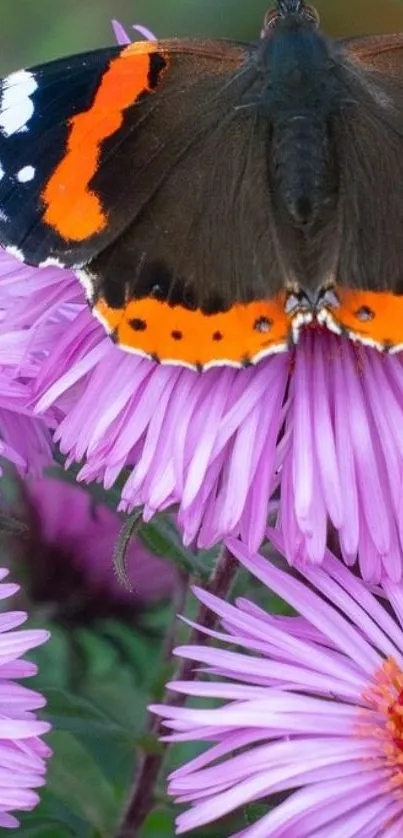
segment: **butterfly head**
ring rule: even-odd
[[[320,18],[315,8],[305,3],[305,0],[277,0],[275,8],[270,9],[266,14],[263,27],[261,34],[261,38],[267,38],[272,36],[274,30],[279,26],[290,23],[307,25],[314,29],[318,29],[320,24]]]

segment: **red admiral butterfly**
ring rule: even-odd
[[[380,349],[395,351],[403,347],[403,34],[335,42],[320,33],[317,13],[302,0],[277,0],[276,7],[267,14],[259,42],[250,45],[224,41],[167,40],[99,50],[10,75],[0,85],[0,240],[7,249],[32,266],[55,264],[74,270],[85,287],[92,310],[121,348],[167,362],[202,368],[218,365],[242,366],[288,347],[304,324],[313,321]]]

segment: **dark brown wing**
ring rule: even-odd
[[[286,274],[276,237],[268,178],[269,129],[267,115],[258,112],[256,102],[264,83],[254,60],[256,49],[228,42],[172,41],[138,43],[63,60],[7,77],[0,85],[0,160],[7,172],[0,179],[0,242],[30,265],[57,264],[75,269],[93,305],[95,313],[120,344],[129,350],[196,367],[225,363],[240,365],[286,347],[291,324],[280,293]]]
[[[113,195],[112,212],[122,213],[124,231],[90,263],[89,270],[98,291],[110,305],[120,307],[125,299],[152,296],[191,308],[200,307],[207,312],[222,311],[237,301],[244,302],[273,296],[283,285],[285,274],[277,248],[267,176],[268,131],[267,120],[249,105],[257,80],[257,71],[247,48],[225,42],[207,43],[160,42],[157,47],[168,63],[152,96],[145,97],[126,113],[119,153],[109,155],[108,142],[104,146],[98,176],[93,179],[99,194]]]
[[[343,107],[333,120],[340,180],[339,220],[340,254],[338,268],[338,281],[345,286],[366,290],[388,290],[397,293],[403,293],[403,34],[354,40],[346,43],[341,57],[337,59],[336,73],[345,95]]]
[[[372,69],[385,73],[390,77],[398,77],[403,70],[403,33],[399,34],[382,35],[354,38],[339,42],[346,47],[347,53],[350,59],[356,63],[362,66],[364,70]]]
[[[74,269],[90,265],[91,276],[108,301],[117,306],[129,295],[145,295],[156,287],[164,298],[214,309],[273,293],[281,284],[281,272],[271,234],[272,212],[267,184],[267,123],[250,108],[250,96],[259,76],[249,48],[228,41],[175,41],[143,42],[63,59],[9,76],[0,83],[0,242],[29,264],[40,265],[49,260]]]

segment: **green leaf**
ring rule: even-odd
[[[202,551],[194,552],[184,547],[180,536],[171,518],[165,514],[160,514],[155,516],[151,522],[142,526],[138,532],[139,537],[153,553],[170,561],[178,566],[187,573],[198,576],[201,580],[209,578],[211,570],[211,559],[212,551]]]
[[[140,834],[141,838],[168,838],[174,834],[174,825],[173,814],[166,809],[162,809],[158,808],[149,814],[141,830]]]
[[[41,799],[39,806],[30,812],[18,814],[21,824],[18,834],[18,838],[42,838],[42,834],[48,838],[98,838],[98,834],[91,825],[75,814],[57,797],[50,791],[48,786],[40,791]],[[56,753],[52,759],[57,759]]]
[[[251,803],[244,807],[244,812],[245,820],[248,826],[252,825],[268,813],[269,807],[262,803]]]
[[[112,835],[118,814],[117,802],[113,787],[106,779],[99,766],[82,743],[69,733],[61,731],[55,731],[49,737],[52,748],[57,755],[55,759],[51,760],[47,782],[48,787],[51,792],[62,800],[65,805],[74,813],[96,828],[102,838],[108,838]]]
[[[100,622],[99,627],[103,633],[103,638],[108,640],[110,645],[114,643],[115,652],[120,651],[121,659],[117,662],[120,671],[123,660],[126,664],[126,668],[131,674],[133,686],[141,682],[147,690],[147,684],[152,682],[155,673],[153,667],[158,667],[160,651],[160,639],[151,638],[134,627],[114,620]]]
[[[109,716],[88,700],[78,695],[70,693],[64,690],[50,689],[44,689],[48,703],[46,710],[43,714],[51,723],[54,729],[63,732],[67,732],[81,736],[111,736],[115,741],[120,740],[126,742],[128,737],[128,730],[119,724],[116,720]]]
[[[143,729],[146,717],[146,709],[149,698],[146,693],[136,690],[128,678],[119,677],[114,679],[108,678],[92,684],[88,682],[85,687],[90,702],[97,702],[97,706],[107,714],[109,727],[108,732],[115,736],[114,729],[119,731],[119,739],[128,744],[135,744]],[[96,724],[92,729],[96,731]]]
[[[45,824],[42,818],[36,822],[38,823],[24,824],[18,831],[19,838],[75,838],[76,834],[67,825],[63,825],[59,823],[50,823]]]
[[[51,632],[51,638],[49,642],[35,650],[34,657],[39,669],[39,674],[36,679],[36,684],[39,689],[46,689],[47,694],[53,689],[68,689],[71,680],[72,658],[72,652],[71,635],[62,627],[53,621],[51,624],[45,624],[45,620],[41,620],[41,612],[39,607],[35,615],[35,624],[42,628],[48,628]]]
[[[20,536],[28,533],[28,527],[25,523],[3,513],[0,513],[0,530],[4,533],[10,534],[16,536]]]
[[[74,835],[69,828],[59,825],[51,824],[45,825],[43,822],[36,825],[30,825],[18,830],[19,838],[70,838]]]
[[[119,665],[119,650],[114,647],[109,638],[99,633],[99,628],[103,626],[100,620],[95,630],[85,627],[76,629],[75,634],[76,642],[80,649],[85,665],[85,677],[93,679],[104,678],[115,667]],[[110,621],[112,625],[114,621]]]

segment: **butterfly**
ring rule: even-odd
[[[317,12],[302,0],[279,0],[266,15],[260,38],[252,44],[215,40],[161,40],[102,49],[10,74],[0,83],[0,243],[29,266],[56,266],[73,270],[84,286],[90,307],[118,347],[163,362],[203,370],[216,365],[247,366],[270,354],[289,349],[305,324],[315,324],[391,353],[403,349],[403,34],[335,41],[321,33]]]

